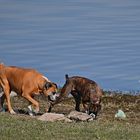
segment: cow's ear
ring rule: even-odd
[[[69,79],[68,74],[65,75],[65,76],[66,81],[67,80]]]
[[[52,85],[50,82],[46,82],[45,87],[47,89],[53,86]]]

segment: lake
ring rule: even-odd
[[[46,76],[52,81],[57,83],[61,87],[65,81],[65,74],[69,74],[69,76],[79,75],[89,78],[97,82],[104,90],[140,90],[140,1],[136,0],[94,0],[51,0],[53,1],[45,0],[32,0],[28,1],[26,0],[22,1],[18,0],[0,0],[0,61],[5,63],[7,65],[14,65],[22,67],[26,67],[35,68]]]

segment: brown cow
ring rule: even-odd
[[[49,108],[48,112],[50,112],[52,107],[56,104],[60,102],[65,99],[68,95],[70,92],[74,98],[76,103],[75,110],[80,111],[80,106],[81,100],[86,113],[94,115],[94,117],[96,117],[98,112],[101,108],[100,102],[101,104],[101,98],[103,94],[102,90],[100,88],[97,84],[97,83],[89,79],[82,77],[76,76],[70,77],[69,78],[67,74],[66,77],[66,81],[64,85],[58,98],[53,102],[51,104]]]
[[[18,95],[20,95],[28,100],[30,104],[28,107],[30,111],[31,114],[33,110],[32,111],[31,104],[36,109],[34,110],[36,113],[39,112],[39,104],[34,98],[33,99],[34,95],[39,95],[42,93],[46,96],[50,96],[51,100],[55,99],[55,94],[57,90],[57,85],[48,80],[48,78],[47,78],[35,70],[33,69],[20,68],[15,66],[5,66],[4,64],[0,64],[0,87],[2,90],[4,94],[1,97],[0,102],[0,106],[3,107],[4,100],[6,99],[8,107],[8,111],[12,114],[15,114],[14,110],[12,108],[10,100],[10,93],[11,91],[15,91]]]

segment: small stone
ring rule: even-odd
[[[70,120],[64,116],[64,114],[50,113],[46,113],[44,114],[39,117],[38,116],[38,120],[47,121],[51,122],[60,121],[71,122],[71,120]]]
[[[70,112],[70,114],[68,116],[69,119],[77,121],[89,121],[93,120],[93,117],[85,113],[80,112],[76,111],[74,111]]]
[[[124,112],[123,112],[120,108],[116,114],[115,113],[115,118],[122,118],[122,119],[126,118],[126,116]]]

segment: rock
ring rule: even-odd
[[[50,122],[61,121],[68,122],[72,122],[70,119],[66,118],[63,114],[51,113],[46,113],[44,114],[39,117],[38,116],[38,120],[40,120]]]
[[[81,121],[93,121],[94,120],[94,116],[93,118],[92,116],[85,113],[80,112],[76,111],[71,111],[73,112],[70,112],[68,116],[63,115],[65,114],[50,113],[46,113],[42,115],[39,117],[38,116],[38,120],[46,121],[49,122],[62,121],[66,122]]]
[[[115,113],[115,118],[122,118],[122,119],[126,118],[126,116],[124,112],[123,112],[120,108],[116,114]]]
[[[94,118],[91,116],[85,113],[80,112],[76,111],[74,111],[70,112],[70,114],[68,116],[69,119],[77,121],[92,121]]]

